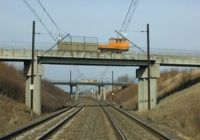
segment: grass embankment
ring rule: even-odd
[[[186,139],[194,139],[199,140],[200,138],[200,72],[198,69],[196,70],[187,71],[175,74],[173,74],[177,72],[172,72],[173,76],[170,76],[170,72],[168,72],[169,78],[163,73],[158,81],[158,90],[159,98],[158,96],[159,103],[157,107],[151,111],[148,113],[150,113],[149,117],[145,116],[148,114],[144,113],[143,115],[148,119],[162,128],[166,129],[166,131],[172,131],[177,132],[176,134]],[[165,80],[162,79],[164,78]]]
[[[8,65],[4,63],[0,63],[0,116],[0,135],[4,134],[9,131],[21,126],[33,119],[37,117],[39,117],[35,115],[32,119],[30,116],[30,112],[26,107],[24,103],[25,101],[25,79],[23,75],[23,72],[18,71],[12,66]],[[64,106],[69,97],[65,92],[58,88],[53,86],[46,81],[42,81],[42,111],[45,112],[50,112],[55,111],[55,110]]]
[[[145,112],[141,113],[142,116],[154,123],[168,132],[168,131],[172,131],[176,132],[176,134],[184,138],[189,139],[194,139],[199,140],[200,138],[200,83],[199,83],[183,90],[181,90],[177,92],[173,95],[167,97],[160,101],[160,102],[157,107],[152,110],[149,112]],[[146,114],[149,113],[149,115]]]
[[[178,70],[172,70],[170,71],[166,71],[161,73],[160,78],[158,78],[157,83],[157,94],[158,102],[168,96],[193,85],[199,82],[200,82],[200,72],[199,70],[195,70],[179,72]],[[114,97],[111,96],[111,92],[107,93],[107,100],[115,102],[117,104],[121,105],[126,109],[137,110],[138,94],[138,89],[137,84],[133,84],[121,90],[117,90],[113,92],[115,93]]]
[[[161,127],[167,131],[170,131],[178,133],[178,135],[182,136],[184,135],[192,139],[200,139],[200,82],[200,72],[197,68],[196,70],[186,71],[180,72],[176,70],[162,72],[160,77],[157,82],[158,88],[158,106],[151,111],[147,113],[148,112],[138,113],[142,116],[151,121],[160,127]],[[123,97],[123,101],[119,103],[122,104],[124,108],[132,109],[132,110],[137,108],[137,91],[136,87],[138,86],[134,85],[134,90],[129,87],[115,93],[116,100],[122,100],[117,98]],[[127,101],[131,101],[130,103]]]
[[[137,100],[138,94],[137,96],[138,90],[137,85],[135,84],[133,84],[121,90],[118,90],[114,91],[114,95],[113,97],[111,92],[107,93],[106,100],[110,102],[113,102],[121,106],[125,109],[127,109],[136,110],[137,108]]]

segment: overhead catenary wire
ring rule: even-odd
[[[134,0],[132,0],[126,15],[120,30],[120,32],[122,32],[127,20],[129,14],[131,10],[132,5]]]
[[[125,33],[127,31],[128,27],[130,24],[134,14],[138,5],[139,1],[140,0],[132,0],[127,12],[124,20],[120,30],[121,33]]]
[[[50,15],[44,6],[41,2],[42,1],[38,0],[37,1],[43,10],[49,18],[56,28],[60,36],[60,33],[61,35],[60,29],[54,20]]]
[[[130,24],[134,14],[135,14],[135,12],[139,2],[139,0],[137,0],[134,2],[134,6],[131,12],[129,17],[130,17],[128,21],[128,22],[125,27],[125,31],[127,31],[129,24]]]
[[[100,80],[103,81],[103,80],[105,77],[105,76],[109,69],[109,67],[107,66],[104,71],[103,71],[101,75]]]
[[[83,78],[84,76],[84,74],[80,72],[77,76],[76,74],[76,77],[73,79],[76,81],[85,79]]]
[[[78,76],[74,79],[76,80],[81,79],[83,79],[83,73],[81,73],[79,67],[77,66],[73,66],[74,72],[75,70]]]
[[[127,40],[129,42],[135,47],[139,49],[140,51],[145,52],[144,50],[134,43],[124,36],[124,35],[117,31],[114,31],[123,38]]]
[[[53,40],[56,41],[55,37],[53,35],[46,25],[44,23],[42,20],[33,8],[29,3],[27,0],[23,0],[23,1],[33,14],[39,21],[48,33]]]
[[[70,36],[70,34],[68,34],[66,35],[59,40],[51,47],[44,52],[40,57],[41,58],[43,56],[52,49],[60,43],[61,41]]]

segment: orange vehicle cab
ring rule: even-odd
[[[98,50],[99,49],[102,51],[115,51],[119,52],[128,51],[130,46],[129,42],[125,39],[123,38],[111,38],[110,37],[109,42],[108,44],[101,44],[98,46]]]

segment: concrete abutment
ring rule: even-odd
[[[138,111],[144,111],[148,110],[148,67],[141,67],[136,70],[136,76],[139,80],[138,81]],[[157,78],[161,77],[160,76],[160,65],[155,63],[156,64],[151,64],[150,69],[150,107],[151,109],[155,107],[157,104]]]
[[[32,65],[31,61],[25,61],[24,64],[24,74],[26,78],[25,91],[25,103],[26,105],[30,110],[31,106],[31,88],[33,88],[33,112],[39,115],[41,114],[41,86],[42,70],[43,72],[42,68],[42,64],[38,63],[37,59],[36,61],[35,59],[34,66],[34,78],[33,76],[34,82],[34,86],[31,86],[31,69]]]

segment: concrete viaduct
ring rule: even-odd
[[[98,88],[98,95],[99,95],[101,99],[105,100],[106,98],[106,94],[103,89],[104,86],[115,86],[126,87],[131,84],[133,83],[125,83],[113,82],[115,83],[109,82],[103,82],[103,81],[101,82],[97,81],[93,82],[93,80],[87,80],[85,81],[70,81],[72,82],[68,81],[50,81],[50,83],[57,85],[69,85],[70,87],[70,95],[72,95],[73,91],[73,87],[76,87],[75,98],[75,100],[77,100],[79,96],[78,86],[80,85],[93,86],[97,86]],[[96,98],[97,98],[96,95],[91,95]]]
[[[104,53],[88,51],[64,51],[52,50],[47,53],[43,56],[42,55],[46,50],[36,50],[34,60],[34,80],[33,105],[33,111],[37,114],[41,114],[41,78],[43,73],[42,66],[43,64],[62,65],[81,65],[104,66],[135,66],[140,67],[136,71],[136,76],[139,80],[138,87],[138,110],[147,110],[148,106],[147,79],[147,58],[146,54],[128,53],[112,53],[110,52]],[[160,74],[160,66],[177,66],[196,67],[200,67],[200,56],[183,56],[165,55],[151,54],[150,58],[151,66],[150,65],[151,97],[150,101],[151,105],[151,108],[155,107],[157,103],[157,88],[156,81]],[[24,62],[24,72],[26,79],[26,85],[25,102],[28,107],[30,107],[30,91],[31,62],[31,50],[9,49],[0,49],[0,61],[9,61]]]

